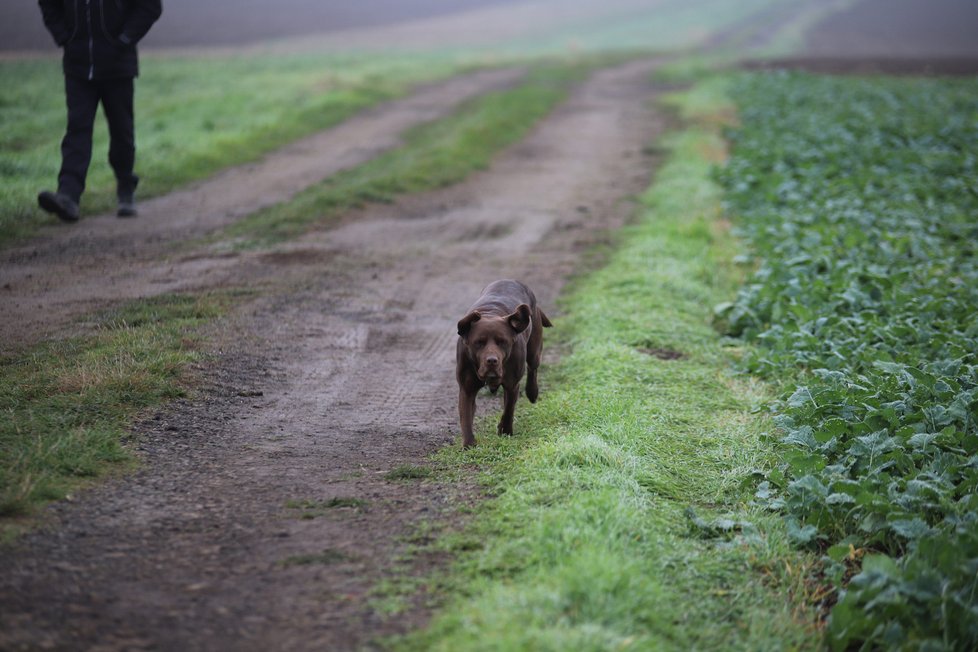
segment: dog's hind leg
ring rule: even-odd
[[[538,397],[539,391],[537,379],[537,367],[529,363],[528,366],[526,388],[526,394],[527,398],[531,403],[535,403]]]
[[[537,371],[541,362],[542,352],[543,327],[550,327],[551,323],[542,310],[537,309],[537,313],[534,317],[532,330],[527,343],[527,373],[526,396],[531,403],[536,403],[539,393]]]

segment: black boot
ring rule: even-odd
[[[134,217],[138,215],[133,192],[126,194],[120,194],[118,197],[118,201],[117,216],[121,218]]]
[[[62,192],[43,191],[38,196],[38,203],[41,208],[47,212],[54,214],[62,220],[66,222],[74,222],[78,221],[80,213],[77,201]]]
[[[134,196],[135,190],[139,181],[139,177],[133,174],[129,183],[124,187],[120,184],[117,190],[118,207],[117,212],[117,216],[121,218],[130,217],[134,217],[138,215]]]

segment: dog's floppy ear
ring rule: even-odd
[[[520,304],[517,308],[515,312],[508,316],[507,320],[509,324],[517,334],[523,332],[530,324],[530,309],[528,305],[524,304]]]
[[[460,320],[457,325],[459,336],[465,337],[468,333],[473,323],[482,318],[479,312],[472,311]]]

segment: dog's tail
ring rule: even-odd
[[[543,327],[552,327],[553,325],[548,318],[545,313],[541,310],[539,311],[541,318],[541,322]]]

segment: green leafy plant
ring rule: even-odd
[[[796,74],[745,75],[732,91],[741,109],[742,126],[730,134],[736,153],[719,173],[731,209],[755,256],[756,272],[733,301],[717,307],[717,324],[726,332],[760,344],[742,360],[746,369],[790,384],[775,409],[784,462],[757,487],[757,501],[786,513],[789,535],[799,544],[825,550],[828,575],[842,587],[855,550],[872,553],[841,593],[830,620],[829,636],[833,648],[975,649],[978,645],[978,364],[978,173],[978,125],[974,113],[975,81],[830,78]]]

